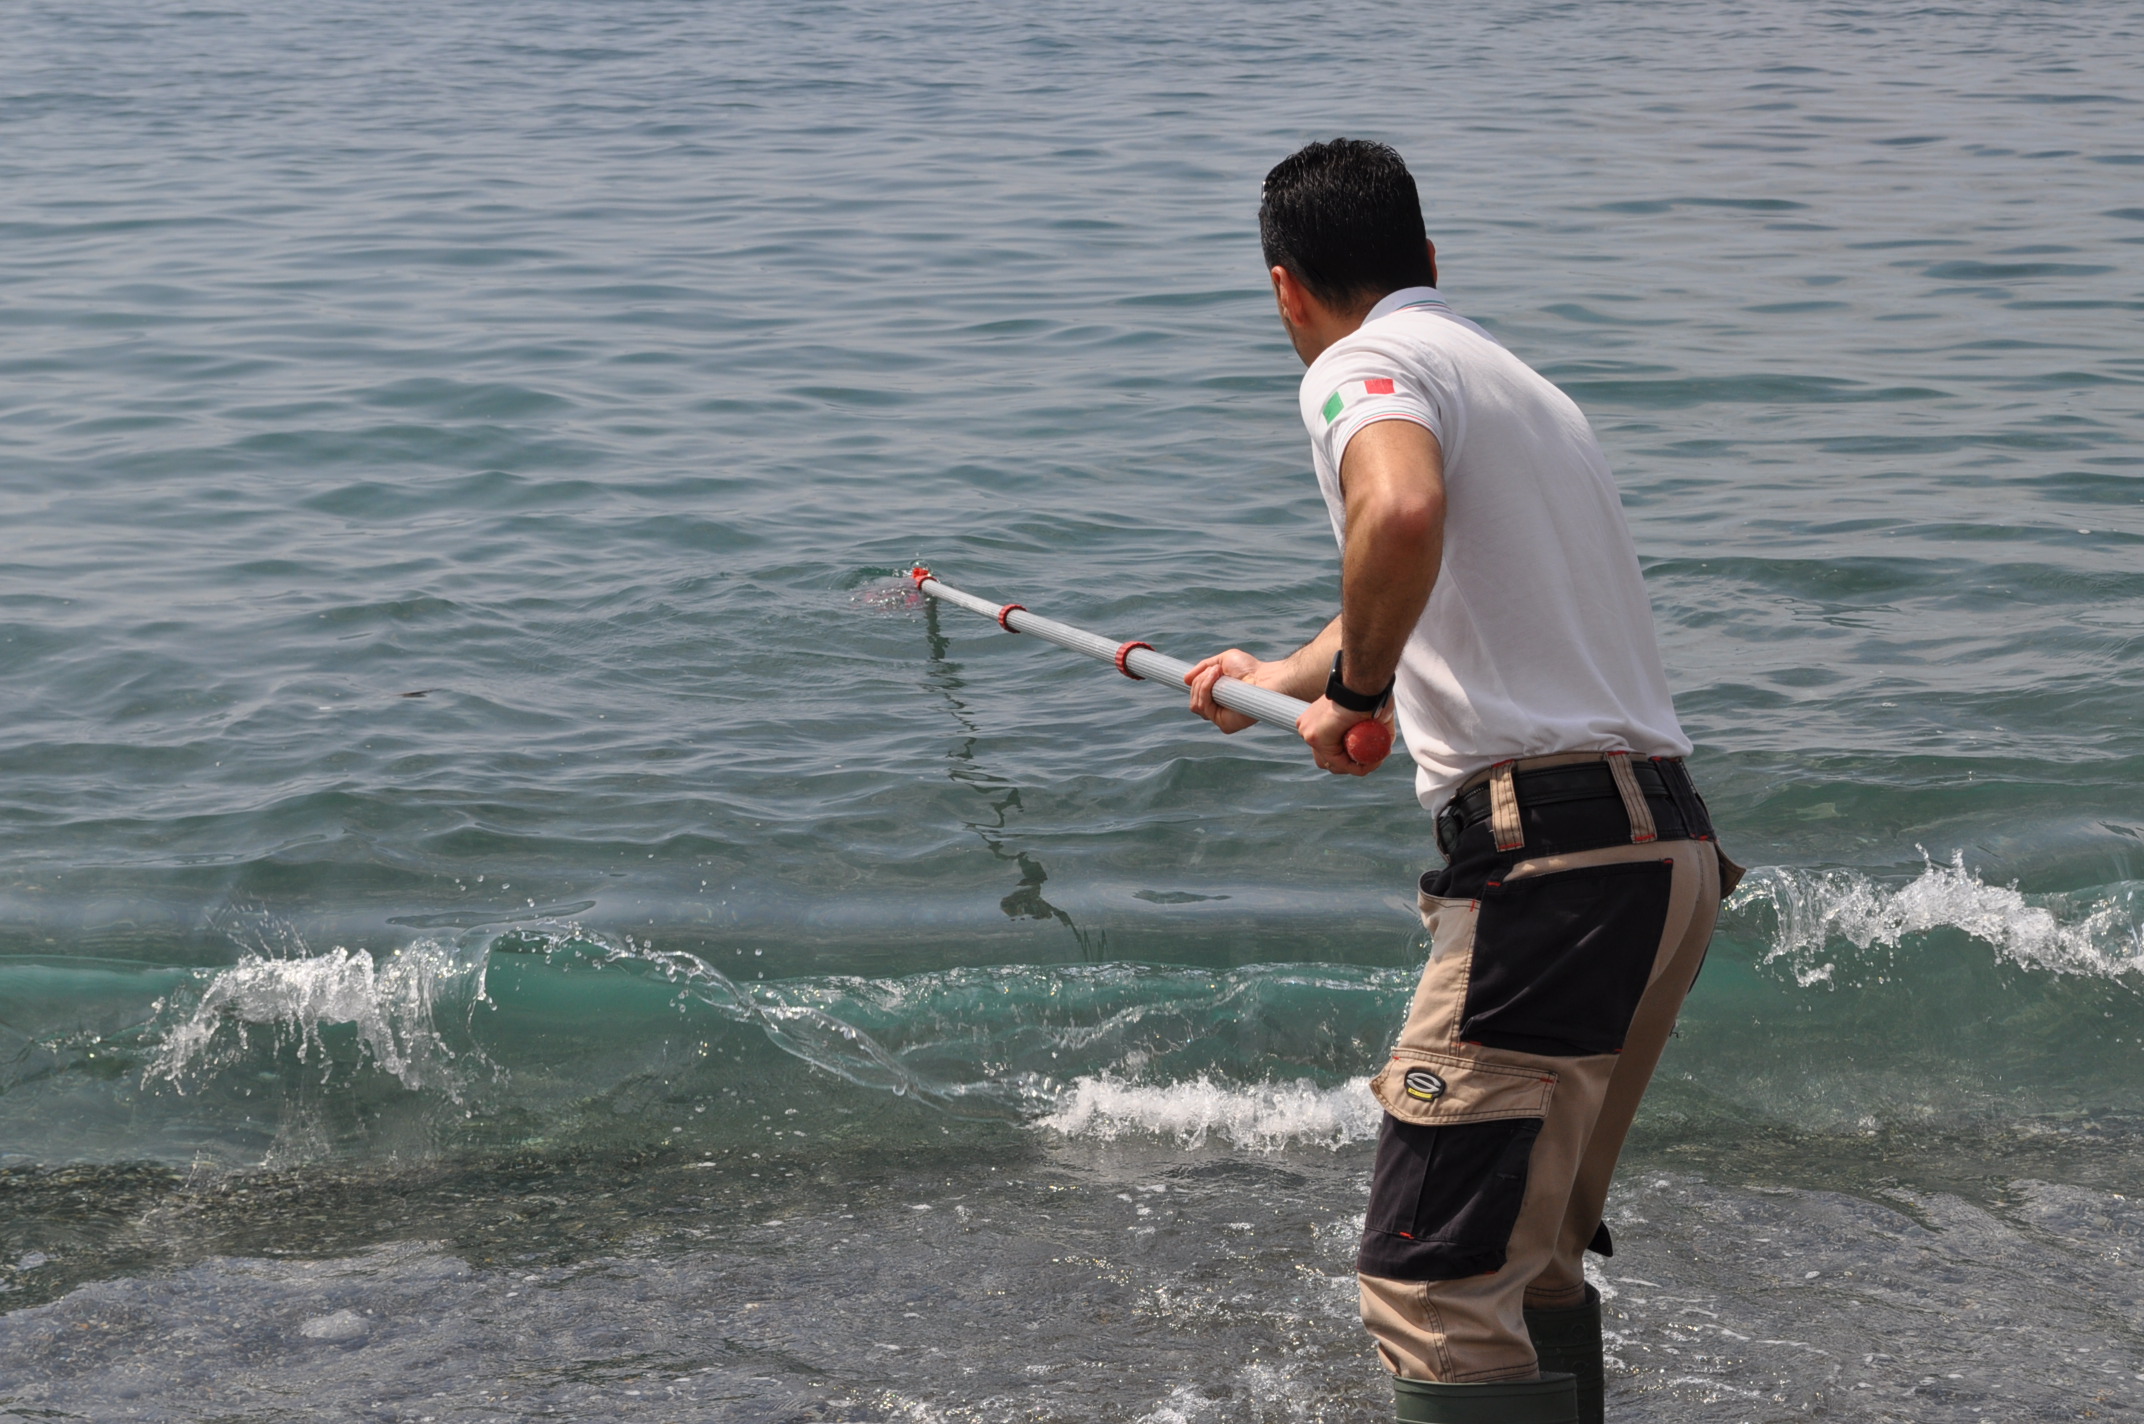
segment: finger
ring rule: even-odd
[[[1222,674],[1217,664],[1211,659],[1193,669],[1186,679],[1190,689],[1190,704],[1195,714],[1210,721],[1218,721],[1221,710],[1213,697],[1213,689]]]
[[[1190,698],[1191,708],[1195,714],[1211,722],[1226,734],[1234,734],[1254,724],[1255,719],[1220,705],[1214,697],[1214,689],[1223,675],[1218,658],[1207,660],[1186,676],[1191,688]]]

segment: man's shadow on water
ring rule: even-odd
[[[1041,891],[1049,874],[1031,852],[1006,846],[1009,816],[1022,808],[1020,788],[976,762],[975,751],[981,732],[958,693],[966,686],[958,665],[947,657],[950,642],[942,631],[938,601],[926,598],[924,607],[929,658],[928,682],[944,699],[953,717],[967,735],[948,752],[950,779],[983,797],[989,819],[963,819],[963,824],[976,833],[996,859],[1012,862],[1020,872],[1020,883],[1000,901],[1000,908],[1013,920],[1058,920],[1071,932],[1086,962],[1101,962],[1106,956],[1106,931],[1084,931],[1067,911],[1049,902]]]

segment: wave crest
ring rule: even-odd
[[[1172,1137],[1187,1148],[1202,1145],[1211,1134],[1239,1148],[1268,1151],[1296,1145],[1315,1145],[1335,1149],[1376,1136],[1382,1112],[1368,1090],[1368,1077],[1357,1077],[1337,1087],[1324,1088],[1307,1079],[1251,1085],[1228,1084],[1203,1075],[1186,1082],[1141,1085],[1106,1073],[1077,1079],[1038,1124],[1068,1136],[1108,1141],[1133,1134]]]
[[[437,1012],[443,999],[468,994],[474,1002],[483,998],[484,960],[463,963],[441,946],[425,941],[377,962],[369,951],[338,947],[321,954],[278,959],[250,953],[237,964],[215,972],[190,1010],[163,1033],[156,1054],[144,1072],[145,1080],[163,1079],[183,1094],[189,1080],[233,1062],[252,1049],[255,1030],[263,1029],[279,1043],[293,1043],[300,1061],[329,1060],[321,1029],[346,1024],[354,1028],[359,1054],[412,1090],[439,1089],[458,1101],[464,1080],[449,1067],[459,1055],[440,1033]],[[176,1006],[166,1002],[159,1010],[170,1013]]]
[[[259,943],[232,965],[198,971],[119,1038],[141,1055],[141,1082],[190,1095],[201,1113],[212,1082],[249,1124],[274,1077],[346,1080],[359,1070],[473,1117],[591,1124],[626,1111],[610,1101],[661,1102],[659,1084],[744,1057],[730,1024],[822,1074],[966,1117],[999,1120],[1093,1141],[1142,1136],[1260,1151],[1299,1146],[1337,1148],[1374,1137],[1381,1116],[1359,1077],[1383,1058],[1412,991],[1418,968],[1266,963],[1219,969],[1139,964],[974,966],[886,979],[836,975],[768,980],[731,979],[698,954],[603,936],[562,920],[380,953],[342,948],[315,955],[298,942]],[[1855,870],[1760,868],[1730,904],[1719,949],[1762,971],[1771,991],[1726,988],[1705,1013],[1778,1012],[1773,994],[1854,986],[1808,1026],[1851,1040],[1895,1003],[1976,1002],[1975,977],[1993,957],[2029,972],[2011,1003],[2036,1005],[2048,1024],[2048,1054],[2088,1023],[2118,1045],[2144,997],[2144,939],[2136,884],[2040,896],[1981,880],[1958,856],[1885,881]],[[686,1056],[654,1069],[641,1058],[651,1012],[677,1027],[656,1030]],[[44,1043],[43,1072],[65,1071],[68,1030]],[[616,1019],[580,1012],[591,971]],[[290,1095],[288,1113],[299,1117],[327,1101],[309,1086]],[[120,1046],[91,1034],[80,1062]],[[318,1067],[309,1075],[287,1073],[289,1061]]]
[[[1729,905],[1736,912],[1767,906],[1776,919],[1764,963],[1783,961],[1803,987],[1831,981],[1839,965],[1825,953],[1838,940],[1861,950],[1898,948],[1906,938],[1950,928],[1989,945],[1998,956],[2021,966],[2062,974],[2112,978],[2144,973],[2144,923],[2140,923],[2135,885],[2122,885],[2093,897],[2056,895],[2029,897],[2013,886],[1988,884],[1966,867],[1962,850],[1947,864],[1937,864],[1925,851],[1923,872],[1909,883],[1888,886],[1853,870],[1818,871],[1765,866],[1753,872]]]

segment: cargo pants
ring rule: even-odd
[[[1709,942],[1720,901],[1741,873],[1718,852],[1707,814],[1679,761],[1587,752],[1504,763],[1465,782],[1453,806],[1487,788],[1487,818],[1443,836],[1450,865],[1425,877],[1420,905],[1432,952],[1390,1060],[1370,1085],[1385,1112],[1358,1265],[1362,1315],[1386,1367],[1401,1377],[1454,1384],[1529,1379],[1539,1373],[1522,1310],[1577,1306],[1585,1300],[1582,1253],[1613,1251],[1601,1214],[1624,1139]]]

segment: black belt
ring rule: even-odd
[[[1512,781],[1521,813],[1533,812],[1552,805],[1608,799],[1620,802],[1621,794],[1607,762],[1601,761],[1515,771]],[[1711,839],[1710,819],[1681,758],[1628,758],[1639,791],[1649,802],[1657,799],[1674,808],[1674,823],[1660,827],[1661,839]],[[1486,781],[1453,798],[1435,819],[1439,847],[1449,858],[1465,830],[1491,818],[1491,785]]]

